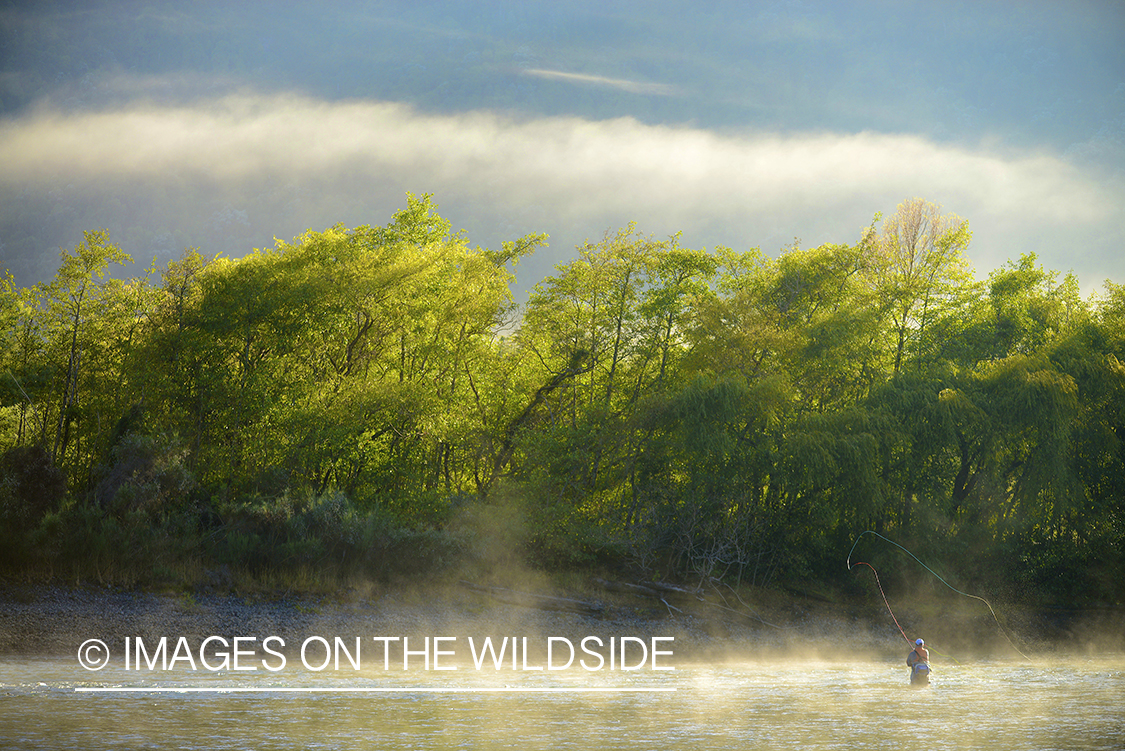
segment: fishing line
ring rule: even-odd
[[[855,548],[862,537],[867,534],[871,534],[893,545],[906,553],[935,577],[953,591],[963,596],[978,600],[984,603],[992,615],[1001,633],[1008,642],[1011,647],[1025,659],[1029,659],[1012,641],[1008,636],[1005,630],[990,603],[982,597],[970,594],[962,591],[953,586],[919,559],[911,552],[901,545],[872,530],[868,530],[861,533],[856,539],[847,557],[848,571],[855,565],[867,565],[874,573],[874,568],[868,564],[858,561],[853,565],[850,559]],[[876,582],[878,578],[876,573]],[[884,602],[886,598],[884,594]],[[881,594],[882,589],[880,585]]]
[[[908,644],[913,644],[903,630],[891,608],[884,592],[876,570],[869,563],[857,561],[856,565],[864,565],[871,569],[875,577],[876,582],[885,604],[896,626]],[[849,562],[849,571],[851,566]]]
[[[928,644],[926,645],[928,652],[932,653],[947,659],[960,666],[961,664],[957,659],[945,653],[939,651],[930,645]]]

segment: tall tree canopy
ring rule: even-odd
[[[788,248],[772,259],[759,250],[685,249],[679,235],[656,239],[630,225],[581,246],[518,307],[512,299],[513,266],[547,240],[535,233],[490,249],[474,248],[438,214],[430,196],[410,196],[386,226],[329,227],[232,260],[193,247],[158,272],[122,281],[107,272],[130,259],[101,231],[86,233],[49,284],[21,290],[10,276],[0,281],[0,513],[26,555],[63,555],[65,534],[87,534],[100,567],[143,537],[155,549],[209,550],[221,559],[274,561],[373,560],[370,550],[393,551],[396,539],[438,552],[466,506],[516,497],[531,521],[524,551],[544,564],[611,563],[760,585],[839,576],[839,550],[864,529],[875,529],[942,555],[972,551],[964,576],[1024,582],[1046,598],[1120,599],[1125,533],[1125,291],[1111,282],[1097,298],[1083,300],[1073,275],[1058,276],[1027,254],[975,281],[967,259],[969,223],[915,198],[854,242]],[[33,475],[50,479],[51,492],[35,494],[25,480]]]

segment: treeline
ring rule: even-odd
[[[1085,301],[1073,276],[1057,277],[1028,254],[975,282],[967,258],[969,224],[915,198],[884,220],[879,215],[857,243],[764,253],[680,248],[679,238],[653,239],[630,226],[583,247],[517,307],[510,292],[518,260],[544,244],[545,235],[526,236],[495,250],[475,248],[438,215],[430,197],[411,197],[386,227],[330,228],[231,261],[191,249],[163,269],[122,281],[107,272],[132,260],[98,230],[66,253],[52,283],[20,289],[9,275],[0,291],[0,564],[11,574],[155,582],[187,578],[222,565],[255,575],[390,576],[489,559],[491,542],[508,538],[512,553],[543,567],[616,567],[753,586],[847,585],[844,557],[854,537],[868,528],[895,538],[963,583],[1037,602],[1119,603],[1122,599],[1125,492],[1125,287],[1107,282],[1101,296]]]

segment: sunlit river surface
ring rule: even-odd
[[[126,673],[115,664],[95,674],[81,670],[73,659],[0,658],[0,749],[196,748],[567,749],[962,749],[1125,749],[1125,656],[1034,660],[936,665],[933,685],[916,691],[906,685],[906,668],[896,662],[742,662],[678,665],[674,672],[588,673],[583,671],[479,673],[471,668],[442,672],[409,672],[311,673],[302,670],[265,674]],[[143,687],[140,693],[92,693],[75,690],[84,687]],[[314,693],[210,691],[233,688],[321,689]],[[158,692],[146,689],[186,687],[210,689],[199,693]]]

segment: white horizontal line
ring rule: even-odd
[[[477,693],[662,693],[675,692],[677,688],[583,687],[579,688],[565,687],[531,687],[527,688],[509,687],[358,687],[323,688],[313,687],[195,687],[180,686],[176,687],[75,687],[75,692],[94,693],[464,693],[468,694]]]

